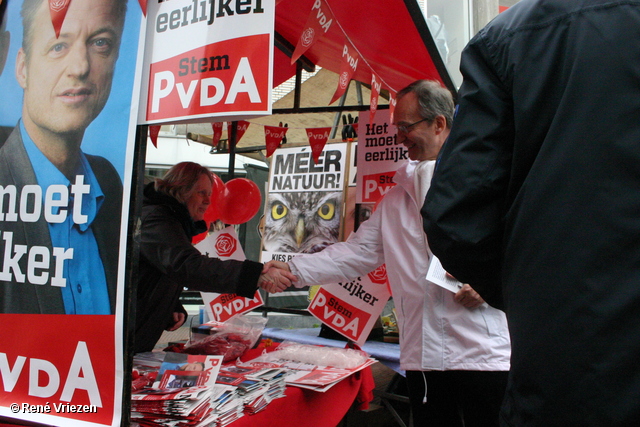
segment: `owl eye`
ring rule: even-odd
[[[287,207],[281,204],[276,204],[272,206],[271,211],[271,212],[273,219],[277,220],[281,219],[285,216],[287,215],[288,211]]]
[[[335,204],[332,202],[327,202],[320,207],[317,212],[320,217],[325,220],[329,220],[333,218],[335,214]]]

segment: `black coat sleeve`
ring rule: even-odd
[[[163,275],[184,287],[202,292],[235,293],[244,297],[250,298],[254,296],[263,265],[254,261],[222,260],[202,254],[194,247],[182,228],[179,222],[172,218],[165,206],[153,206],[143,216],[141,235],[141,255]]]
[[[513,142],[513,110],[511,98],[491,59],[491,47],[484,45],[481,34],[465,48],[462,66],[464,81],[459,93],[459,101],[451,133],[441,152],[431,185],[421,211],[430,247],[445,269],[459,280],[470,285],[479,292],[488,303],[502,309],[500,274],[501,270],[504,205],[508,184]]]

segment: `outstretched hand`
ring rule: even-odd
[[[297,281],[297,277],[291,273],[287,263],[276,261],[271,261],[265,264],[259,280],[258,286],[268,292],[273,293],[281,292],[290,286],[293,282]]]

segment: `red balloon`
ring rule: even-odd
[[[257,214],[261,205],[261,195],[258,186],[250,180],[245,178],[236,178],[226,182],[225,189],[218,197],[217,204],[219,219],[226,224],[241,224],[247,222]]]
[[[217,209],[217,201],[213,200],[213,198],[212,198],[211,202],[204,214],[204,220],[208,222],[212,222],[216,221],[219,217]]]
[[[212,190],[215,195],[216,195],[223,191],[225,185],[221,178],[216,174],[212,172],[213,180],[213,186]]]
[[[219,215],[217,207],[217,201],[220,194],[224,192],[225,185],[221,178],[217,174],[212,173],[213,178],[212,193],[210,204],[205,212],[204,216],[204,220],[208,222],[208,223],[213,222],[219,219]]]

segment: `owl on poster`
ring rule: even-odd
[[[265,214],[264,234],[263,241],[264,250],[272,252],[297,253],[312,253],[319,252],[327,246],[339,241],[341,213],[342,209],[342,192],[295,192],[291,193],[272,193],[268,196]]]

